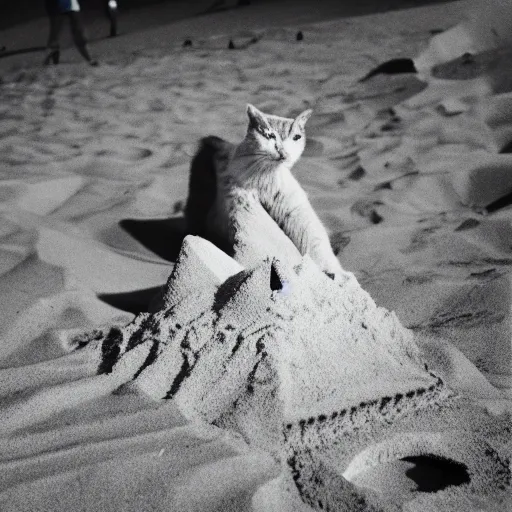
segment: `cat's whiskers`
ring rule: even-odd
[[[251,159],[253,160],[247,164],[246,170],[248,171],[261,164],[265,161],[268,160],[268,154],[264,153],[261,153],[260,155],[255,158]]]
[[[268,153],[263,151],[255,151],[257,152],[251,151],[253,152],[239,153],[236,155],[239,157],[250,157],[262,155],[267,157]]]

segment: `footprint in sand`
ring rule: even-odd
[[[105,149],[99,150],[95,152],[95,156],[99,157],[114,158],[118,158],[126,160],[128,162],[133,162],[144,159],[150,157],[153,153],[150,149],[144,148],[136,147],[130,149],[126,151],[121,155],[117,152],[109,149]]]
[[[144,177],[148,172],[156,169],[164,163],[168,158],[167,152],[156,146],[152,147],[140,145],[135,141],[126,136],[124,139],[114,138],[110,144],[103,138],[101,143],[93,142],[82,147],[84,154],[87,158],[88,162],[84,169],[78,171],[82,174],[101,177],[111,180],[119,179],[124,180],[133,176]]]
[[[352,205],[350,209],[353,213],[357,214],[362,217],[369,220],[373,224],[377,224],[381,223],[384,219],[377,211],[377,206],[382,206],[383,203],[380,201],[374,201],[363,199],[357,201]]]
[[[481,221],[477,221],[479,220],[472,218],[470,218],[465,220],[456,228],[455,227],[455,231],[462,231],[475,228],[479,226]]]

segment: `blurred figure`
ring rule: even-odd
[[[117,24],[118,8],[118,4],[116,0],[105,0],[105,5],[106,13],[110,23],[110,37],[114,37],[117,36]]]
[[[47,45],[48,53],[43,63],[47,66],[51,62],[58,65],[60,57],[60,43],[59,41],[65,19],[68,18],[74,43],[82,57],[90,64],[94,66],[98,64],[96,60],[92,59],[87,47],[87,42],[80,16],[80,8],[78,0],[45,0],[45,4],[50,24],[50,31]]]

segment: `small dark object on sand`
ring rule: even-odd
[[[192,40],[190,39],[186,39],[183,44],[183,47],[191,47],[192,45]]]
[[[296,40],[298,41],[302,41],[304,38],[302,31],[298,31],[300,32],[297,32],[296,36]]]
[[[235,46],[232,40],[230,39],[228,46],[228,49],[235,49]]]
[[[413,60],[409,58],[397,58],[385,62],[379,65],[358,81],[363,82],[379,74],[386,74],[390,75],[394,74],[411,73],[418,73]]]
[[[362,166],[358,166],[355,170],[351,172],[348,176],[349,179],[354,181],[358,181],[363,178],[366,174],[366,172]]]

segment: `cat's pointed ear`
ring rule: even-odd
[[[253,128],[262,133],[266,130],[268,130],[269,126],[264,114],[251,104],[247,104],[247,112],[249,119],[249,128]]]
[[[313,112],[313,110],[311,109],[307,109],[298,115],[294,121],[294,123],[300,130],[304,130],[305,126],[306,123],[311,116]]]

